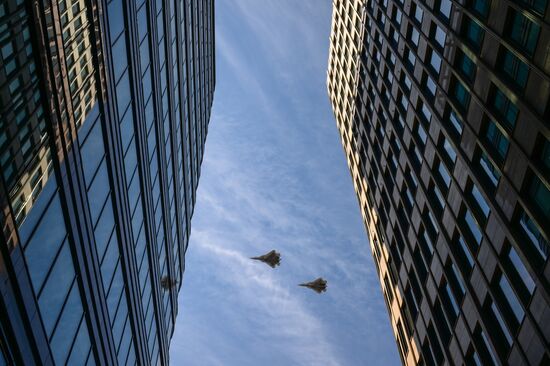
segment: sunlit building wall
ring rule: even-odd
[[[0,224],[0,364],[143,365],[169,363],[169,346],[178,310],[177,297],[181,284],[193,210],[215,86],[214,35],[214,2],[209,0],[144,1],[50,0],[29,1],[1,0],[0,5]]]
[[[334,0],[327,79],[327,87],[363,217],[399,352],[404,364],[550,365],[550,265],[548,259],[550,252],[550,64],[547,59],[550,36],[548,1],[470,0]]]

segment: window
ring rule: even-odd
[[[469,44],[474,50],[479,51],[481,47],[484,35],[484,31],[482,27],[478,23],[467,16],[464,16],[463,20],[462,29],[462,34],[466,39]]]
[[[433,98],[436,94],[436,91],[437,87],[435,82],[431,77],[426,74],[424,81],[424,86],[427,90],[429,92],[429,96]]]
[[[470,10],[474,13],[482,18],[487,18],[487,17],[489,13],[491,0],[467,0],[466,7],[466,8]]]
[[[452,85],[451,90],[451,95],[462,110],[466,111],[468,108],[470,100],[470,93],[463,84],[459,81],[455,79]]]
[[[449,110],[447,118],[451,125],[459,136],[462,134],[463,128],[463,124],[461,120],[458,117],[454,110],[450,109]]]
[[[550,251],[550,245],[547,239],[543,235],[539,227],[535,221],[522,209],[520,209],[519,214],[519,223],[524,232],[532,243],[533,247],[537,249],[538,254],[540,255],[543,260],[546,260]]]
[[[481,243],[482,237],[482,233],[480,228],[477,222],[469,209],[466,209],[464,215],[464,221],[466,224],[470,234],[472,235],[472,237],[479,246]]]
[[[483,214],[485,221],[488,217],[490,212],[490,208],[483,196],[475,184],[472,184],[471,191],[471,196],[474,200],[475,204],[480,212]]]
[[[547,5],[547,0],[520,0],[520,2],[524,4],[535,12],[542,16],[544,16]]]
[[[430,64],[433,69],[436,73],[437,74],[439,74],[441,68],[442,60],[438,53],[434,50],[431,50],[430,53]]]
[[[439,176],[445,185],[445,186],[447,189],[449,188],[451,183],[451,179],[450,175],[442,162],[439,162],[438,165],[438,170]]]
[[[495,87],[490,103],[493,108],[494,113],[501,117],[503,122],[505,122],[505,127],[513,131],[518,115],[518,109],[514,103],[499,89]]]
[[[449,142],[443,135],[442,137],[442,142],[441,144],[443,148],[443,150],[450,163],[454,164],[456,161],[457,155],[453,147]]]
[[[452,4],[450,0],[440,0],[439,5],[439,11],[445,18],[450,19],[451,14]]]
[[[498,286],[501,292],[503,300],[506,302],[514,316],[516,321],[517,321],[517,325],[521,324],[524,316],[524,311],[522,306],[519,301],[506,276],[501,274],[500,279],[498,283]]]
[[[516,89],[523,90],[525,87],[528,79],[529,71],[529,67],[524,63],[509,50],[505,47],[501,47],[501,50],[497,67],[512,84]]]
[[[416,57],[414,53],[409,48],[405,48],[405,56],[408,62],[408,66],[411,68],[414,68],[416,61]]]
[[[413,43],[417,48],[419,45],[420,35],[417,29],[411,25],[409,28],[409,33],[408,37]]]
[[[423,15],[424,12],[420,6],[413,2],[411,5],[411,13],[414,12],[414,18],[418,23],[422,23]]]
[[[508,27],[505,28],[509,31],[508,36],[515,45],[530,56],[534,54],[536,48],[539,32],[540,34],[540,26],[536,24],[519,12],[511,8],[508,20]]]
[[[434,39],[437,45],[442,49],[445,47],[446,35],[445,31],[435,23],[432,23],[432,39]]]
[[[485,139],[488,143],[495,154],[497,158],[498,162],[502,163],[505,159],[509,144],[507,137],[503,134],[499,127],[491,120],[489,120],[486,127]]]
[[[455,246],[460,249],[460,256],[462,260],[463,263],[466,262],[470,271],[472,269],[474,265],[474,261],[469,249],[464,240],[459,234]]]
[[[523,286],[531,296],[533,293],[535,288],[535,284],[531,276],[517,252],[514,248],[510,246],[507,257],[508,263],[510,265],[512,272],[516,274],[519,279],[520,279]]]
[[[541,180],[537,175],[533,174],[531,180],[528,190],[528,196],[532,205],[537,208],[539,212],[545,219],[550,221],[550,192],[547,186]]]
[[[538,157],[538,159],[542,165],[543,170],[546,170],[547,174],[548,173],[550,172],[550,141],[545,138],[545,137],[541,135],[539,139],[541,148],[537,150],[540,151],[540,157]]]
[[[493,164],[489,157],[483,152],[481,152],[479,160],[479,164],[494,188],[497,186],[501,176],[501,174],[497,167]]]
[[[455,59],[455,65],[460,72],[468,81],[473,82],[475,79],[476,67],[473,61],[461,50],[457,48]]]
[[[491,305],[488,308],[492,314],[493,318],[500,327],[500,333],[503,335],[499,338],[506,342],[506,349],[508,349],[513,342],[512,337],[508,328],[505,322],[501,313],[494,302],[488,297],[487,299]],[[498,345],[504,345],[502,343]]]

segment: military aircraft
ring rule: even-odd
[[[161,278],[160,283],[161,287],[165,290],[169,290],[171,288],[176,287],[176,286],[178,283],[178,281],[173,279],[172,278],[168,276],[165,276]]]
[[[267,264],[273,268],[280,265],[281,258],[280,253],[276,252],[275,250],[271,250],[271,251],[261,256],[255,257],[251,257],[251,259],[258,260],[263,262]]]
[[[307,287],[315,291],[320,294],[321,293],[325,292],[327,289],[327,281],[320,277],[315,280],[314,281],[301,284],[298,285],[300,286]]]

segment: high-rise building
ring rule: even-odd
[[[404,364],[444,365],[550,365],[550,360],[550,138],[550,66],[548,52],[550,45],[550,8],[547,0],[334,0],[327,81],[328,91],[347,158],[400,355]]]
[[[35,0],[0,0],[0,364],[89,365],[169,364],[169,346],[177,313],[177,298],[185,265],[185,257],[215,85],[214,38],[214,0]]]

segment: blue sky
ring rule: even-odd
[[[398,365],[399,360],[354,191],[328,98],[325,84],[332,4],[327,0],[216,0],[216,41],[217,81],[213,112],[210,123],[186,263],[186,271],[179,300],[179,313],[171,348],[171,364],[195,366],[239,365]],[[282,265],[275,269],[247,258],[265,253],[276,248],[282,255]],[[319,277],[328,279],[328,291],[321,295],[296,285]]]

